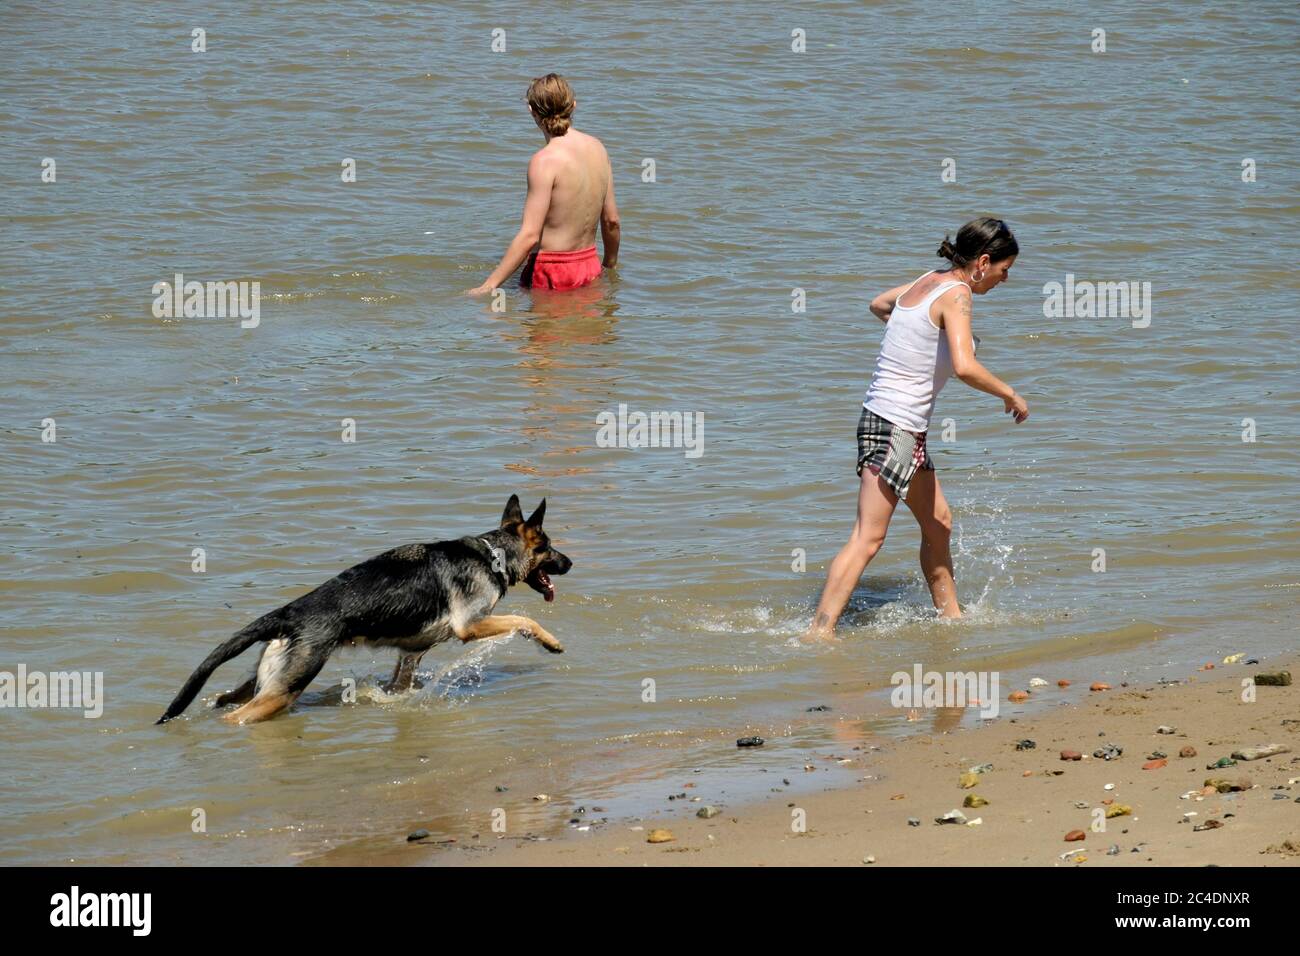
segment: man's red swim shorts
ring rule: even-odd
[[[560,252],[554,251],[540,251],[533,253],[525,266],[520,278],[520,285],[526,288],[543,289],[560,291],[574,289],[588,284],[601,274],[601,265],[595,246],[580,250]]]

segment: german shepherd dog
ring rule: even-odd
[[[400,693],[410,689],[420,657],[433,646],[455,637],[467,642],[520,631],[554,654],[564,651],[559,641],[533,619],[515,615],[491,616],[491,612],[510,587],[522,580],[551,603],[556,593],[550,576],[567,574],[573,562],[553,547],[542,526],[546,508],[545,499],[528,519],[523,518],[518,497],[511,495],[498,528],[485,534],[430,544],[412,544],[396,548],[347,569],[314,590],[255,620],[211,652],[192,674],[157,723],[163,723],[183,713],[216,668],[258,642],[265,643],[254,675],[235,689],[219,696],[215,705],[240,704],[223,719],[241,724],[266,720],[286,710],[316,676],[334,650],[344,644],[395,647],[401,654],[389,689]]]

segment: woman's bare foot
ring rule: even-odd
[[[841,640],[834,634],[834,626],[824,613],[818,616],[800,638],[800,643],[806,644],[819,643],[832,643]]]

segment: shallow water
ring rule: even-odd
[[[1085,15],[1051,5],[960,5],[945,19],[912,4],[759,6],[739,19],[725,5],[571,6],[584,25],[581,46],[567,21],[540,22],[532,6],[284,6],[224,11],[125,2],[95,16],[60,1],[1,10],[6,243],[3,291],[4,516],[0,523],[0,669],[103,671],[105,715],[33,709],[0,712],[0,857],[8,862],[282,862],[363,858],[419,825],[464,842],[503,806],[512,832],[564,826],[572,807],[602,805],[612,819],[658,809],[685,784],[714,803],[850,781],[868,769],[871,739],[974,719],[946,712],[910,722],[886,700],[893,670],[999,669],[1005,691],[1033,675],[1081,680],[1150,677],[1243,650],[1265,659],[1295,646],[1300,534],[1293,514],[1299,396],[1292,302],[1299,284],[1283,252],[1298,212],[1294,153],[1297,16],[1291,4],[1254,4],[1250,16],[1168,2]],[[568,648],[555,658],[519,639],[428,654],[425,689],[397,701],[376,690],[393,658],[359,651],[336,656],[291,717],[234,730],[198,706],[164,729],[151,724],[207,650],[248,621],[367,556],[397,544],[488,531],[510,493],[549,501],[547,530],[575,564],[551,606],[520,590],[501,609],[537,616]],[[955,516],[954,555],[964,622],[936,622],[916,563],[917,529],[904,510],[854,598],[839,646],[792,647],[853,517],[854,424],[883,329],[866,309],[872,294],[932,269],[942,234],[986,211],[1010,221],[1024,249],[1009,282],[975,304],[981,359],[1029,399],[1031,420],[1015,427],[994,400],[953,382],[939,399],[930,445]],[[521,105],[527,80],[555,68],[578,89],[578,126],[603,138],[612,154],[625,237],[619,273],[576,296],[532,296],[511,286],[503,314],[458,293],[482,281],[513,234],[526,158],[541,142]],[[151,285],[179,271],[194,279],[261,281],[262,320],[153,318]],[[1152,283],[1152,321],[1043,317],[1043,285],[1066,277]],[[705,450],[598,448],[596,415],[618,407],[703,414]],[[243,660],[217,672],[208,697],[243,674]],[[750,732],[770,738],[760,751],[738,752],[733,739]],[[362,685],[356,706],[338,702],[346,677]],[[191,27],[207,29],[208,53],[190,52]],[[57,183],[40,183],[42,157],[57,159]],[[339,181],[342,158],[357,159],[357,183]],[[1107,29],[1107,53],[1088,50],[1093,28]],[[807,53],[790,52],[791,29],[807,30]],[[957,159],[957,183],[939,181],[944,158]],[[207,550],[207,572],[191,572],[191,548]],[[492,28],[506,29],[507,52],[490,52]],[[1241,182],[1242,158],[1257,160],[1258,181]],[[340,441],[341,419],[357,421],[357,442]],[[39,440],[44,418],[57,420],[57,443]],[[791,312],[792,289],[806,290],[807,312]]]

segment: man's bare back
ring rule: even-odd
[[[483,284],[468,291],[478,295],[499,287],[521,265],[527,262],[520,284],[534,288],[566,290],[592,282],[603,268],[616,267],[621,233],[608,154],[600,140],[571,126],[570,118],[576,103],[568,83],[553,73],[534,81],[529,91],[529,110],[548,143],[531,157],[528,169],[528,187],[521,226],[497,267]],[[600,226],[604,248],[603,261],[595,256],[596,225]]]
[[[601,212],[605,204],[610,182],[610,164],[605,148],[598,138],[571,128],[564,136],[553,139],[535,155],[544,159],[547,174],[553,177],[550,203],[545,217],[540,244],[541,249],[547,251],[567,251],[581,249],[594,245]]]

